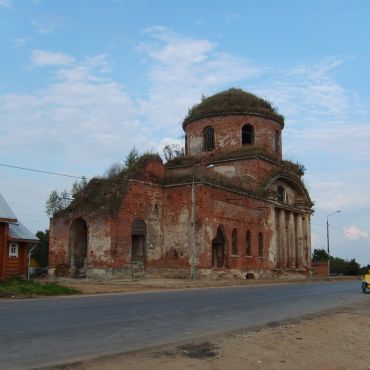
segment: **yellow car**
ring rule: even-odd
[[[362,291],[365,293],[370,293],[370,271],[369,269],[368,274],[364,275],[364,277],[362,281]]]

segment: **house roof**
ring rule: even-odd
[[[39,239],[29,230],[21,223],[20,222],[16,223],[10,223],[9,226],[9,239],[15,241],[40,242],[39,241]]]
[[[5,222],[7,223],[12,222],[16,222],[17,220],[16,216],[15,215],[1,194],[0,195],[0,222]]]

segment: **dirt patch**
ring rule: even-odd
[[[194,343],[183,345],[176,348],[185,356],[191,358],[195,358],[199,359],[210,358],[216,357],[218,353],[216,352],[217,346],[207,341],[205,341],[199,344],[194,344]]]
[[[370,370],[369,354],[370,342],[370,318],[369,301],[353,306],[347,307],[301,320],[288,321],[281,323],[273,323],[259,330],[249,331],[242,331],[232,334],[210,338],[206,341],[193,341],[189,344],[162,347],[155,350],[148,350],[116,355],[65,366],[57,369],[80,370],[95,370],[99,369],[110,370],[126,369],[139,370],[188,370],[249,370],[290,370],[299,368],[301,370]]]

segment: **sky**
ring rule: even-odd
[[[370,2],[366,0],[340,1],[250,0],[62,0],[0,0],[0,164],[0,191],[19,219],[33,232],[49,228],[49,221],[45,211],[45,203],[51,190],[71,189],[74,178],[25,171],[3,166],[11,165],[90,178],[104,173],[113,163],[122,162],[134,145],[139,152],[151,150],[160,152],[165,144],[184,142],[181,123],[189,108],[200,101],[202,95],[208,96],[231,87],[242,88],[272,102],[286,118],[283,134],[283,157],[303,163],[307,169],[304,180],[315,204],[312,222],[312,249],[326,247],[326,221],[329,214],[341,210],[330,217],[330,254],[347,259],[354,258],[363,265],[370,263],[370,21]]]

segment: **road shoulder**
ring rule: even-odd
[[[122,354],[98,358],[69,365],[53,367],[47,369],[90,370],[102,369],[107,370],[125,369],[146,370],[156,369],[161,370],[185,369],[200,370],[220,369],[244,370],[248,368],[262,370],[288,370],[298,367],[302,370],[323,369],[327,370],[370,369],[369,357],[370,339],[370,325],[369,304],[366,299],[359,303],[298,320],[275,323],[271,323],[263,328],[240,331],[221,336],[205,338],[197,341]]]

